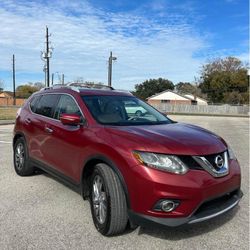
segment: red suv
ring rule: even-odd
[[[173,227],[185,224],[191,224],[207,220],[222,214],[236,206],[243,194],[240,189],[241,181],[240,166],[233,152],[223,139],[211,132],[196,126],[172,121],[149,105],[140,100],[129,93],[109,89],[102,85],[89,88],[87,86],[78,88],[72,84],[68,86],[56,86],[44,89],[32,95],[17,114],[13,140],[15,172],[19,175],[24,176],[33,174],[37,168],[41,169],[76,187],[85,199],[89,199],[94,223],[98,231],[104,235],[113,235],[123,232],[126,226],[146,225],[150,223]],[[135,107],[132,112],[129,106]],[[138,114],[137,110],[144,110]]]

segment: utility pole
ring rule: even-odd
[[[51,79],[51,83],[53,86],[54,78],[54,73],[52,73]]]
[[[50,64],[49,64],[51,56],[52,56],[52,49],[54,49],[50,47],[49,36],[50,36],[48,32],[48,28],[46,25],[46,34],[45,39],[46,37],[45,46],[45,51],[41,52],[42,58],[42,59],[45,63],[44,67],[45,77],[45,87],[49,87],[50,83]]]
[[[16,86],[15,77],[15,56],[13,53],[13,105],[16,105],[16,95],[15,84]]]
[[[46,87],[49,87],[50,83],[50,77],[49,62],[49,39],[48,28],[46,25],[46,56],[47,54],[46,59],[46,68],[47,78]]]
[[[118,57],[114,57],[112,56],[112,52],[111,50],[108,62],[108,86],[110,86],[111,88],[112,84],[112,62],[118,59],[116,58]]]
[[[64,74],[62,74],[62,85],[64,85]]]

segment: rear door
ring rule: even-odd
[[[32,115],[29,117],[30,129],[28,132],[30,133],[29,140],[29,145],[30,157],[34,158],[34,159],[46,164],[49,165],[51,164],[51,157],[53,154],[54,148],[51,128],[55,122],[59,122],[53,119],[54,114],[57,103],[60,96],[57,94],[43,94],[37,102],[32,105],[31,106]]]

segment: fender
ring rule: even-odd
[[[12,146],[14,149],[14,145],[17,137],[23,137],[25,141],[27,147],[28,147],[27,143],[26,138],[23,132],[17,131],[17,133],[16,131],[12,141]]]
[[[129,195],[126,183],[122,174],[118,167],[116,166],[114,162],[105,156],[104,155],[96,154],[98,155],[93,155],[87,158],[84,162],[83,166],[81,173],[81,183],[80,181],[82,195],[85,199],[86,195],[86,180],[84,179],[85,169],[86,169],[85,167],[89,162],[94,161],[101,162],[105,163],[111,167],[112,169],[117,175],[121,183],[125,194],[127,205],[128,208],[130,208],[130,202]]]

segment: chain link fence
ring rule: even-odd
[[[237,115],[242,116],[249,116],[249,105],[227,105],[229,104],[221,105],[187,105],[179,104],[181,105],[165,103],[161,103],[159,104],[155,104],[151,105],[153,106],[161,112],[172,114],[189,114],[210,115],[229,115],[233,116]]]

